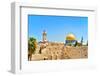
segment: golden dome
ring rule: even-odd
[[[76,40],[75,35],[74,35],[71,33],[66,36],[66,40]]]

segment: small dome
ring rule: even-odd
[[[66,36],[66,40],[76,40],[75,35],[71,33]]]

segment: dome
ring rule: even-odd
[[[66,36],[66,40],[76,40],[75,35],[71,33]]]

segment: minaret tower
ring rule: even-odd
[[[47,40],[47,34],[45,30],[43,32],[43,42],[46,42]]]

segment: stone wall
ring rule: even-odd
[[[36,60],[37,59],[37,60],[56,60],[56,59],[79,59],[79,58],[87,58],[88,57],[88,47],[87,46],[77,46],[77,47],[74,47],[74,46],[64,46],[64,43],[54,43],[52,42],[50,43],[49,41],[48,45],[44,49],[42,49],[42,53],[41,54],[35,54],[33,55],[34,58],[33,60],[35,59]],[[37,58],[35,59],[35,55]],[[39,55],[39,56],[36,56],[36,55]],[[39,49],[39,48],[38,48]]]

